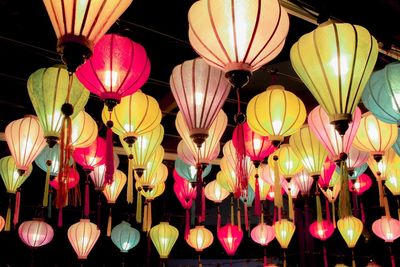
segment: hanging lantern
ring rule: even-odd
[[[328,201],[334,205],[334,203],[336,200],[340,192],[341,188],[341,184],[340,179],[332,180],[329,187],[325,189],[320,187],[319,189],[320,189]],[[339,176],[337,173],[336,175],[339,177]]]
[[[107,1],[97,1],[93,4],[92,1],[85,0],[77,2],[66,3],[54,0],[45,0],[44,3],[58,40],[57,43],[57,51],[61,56],[63,61],[68,67],[68,71],[73,72],[88,58],[92,55],[93,45],[97,43],[113,24],[131,4],[132,0],[121,0],[109,2]]]
[[[387,243],[393,243],[396,239],[400,237],[400,221],[386,216],[382,216],[381,218],[375,221],[372,225],[372,230],[376,236],[377,236],[382,239]]]
[[[240,244],[243,237],[243,231],[237,226],[233,224],[229,223],[224,226],[219,228],[217,232],[218,238],[226,253],[230,256],[234,256],[235,253]]]
[[[367,162],[367,161],[369,157],[369,153],[365,151],[362,151],[358,149],[353,146],[351,146],[349,151],[347,155],[349,155],[348,156],[346,160],[346,164],[348,168],[348,172],[351,177],[354,178],[353,176],[356,169],[360,167]]]
[[[104,139],[100,137],[97,137],[96,141],[92,143],[93,144],[88,147],[84,148],[79,148],[75,149],[73,153],[73,157],[77,163],[79,163],[85,171],[93,171],[94,167],[104,164],[105,160],[105,151],[106,143]]]
[[[98,135],[98,127],[96,122],[89,114],[84,111],[80,111],[72,121],[71,138],[71,145],[72,149],[79,148],[84,148],[90,146],[96,139]]]
[[[178,174],[183,178],[186,179],[190,182],[195,183],[196,181],[197,170],[196,166],[185,164],[181,159],[177,158],[175,161],[175,169]],[[210,164],[206,166],[202,172],[202,178],[206,177],[211,171],[212,165],[211,166]]]
[[[394,149],[390,148],[382,155],[382,159],[378,162],[375,160],[373,156],[369,156],[367,163],[372,172],[377,179],[379,179],[386,180],[388,176],[390,171],[395,168],[397,168],[398,164],[400,164],[400,157],[395,153]]]
[[[271,189],[272,185],[265,181],[265,179],[258,179],[259,189],[260,201],[263,201],[267,199],[267,196]],[[249,177],[249,184],[252,190],[255,191],[256,189],[256,180],[254,175],[253,175]]]
[[[161,223],[151,228],[150,233],[150,237],[159,254],[161,259],[167,259],[169,254],[177,239],[179,235],[179,233],[178,229],[171,225],[167,222],[159,222]]]
[[[53,146],[59,141],[62,124],[62,120],[64,116],[62,112],[62,107],[68,97],[69,103],[73,105],[74,108],[71,117],[72,120],[82,110],[88,101],[90,92],[79,82],[75,75],[72,75],[72,83],[70,86],[69,84],[69,74],[63,65],[55,65],[57,66],[46,68],[41,68],[30,75],[27,84],[29,96],[43,130],[45,138],[50,148]],[[70,88],[68,93],[69,86]]]
[[[293,178],[293,180],[297,185],[299,187],[300,191],[303,196],[309,196],[311,188],[313,184],[313,178],[304,170],[295,175]]]
[[[247,83],[251,73],[266,64],[277,56],[283,48],[289,27],[289,20],[288,15],[285,9],[281,7],[278,1],[273,0],[251,1],[243,0],[232,2],[226,1],[218,3],[210,1],[203,0],[197,2],[192,5],[188,13],[189,25],[189,41],[196,52],[209,64],[225,71],[227,77],[237,82],[232,82],[237,88],[241,88]]]
[[[165,164],[161,163],[158,168],[156,168],[152,174],[151,174],[149,170],[149,175],[146,170],[140,179],[135,173],[135,179],[140,181],[142,188],[146,191],[155,187],[159,184],[165,182],[168,176],[168,169]],[[151,165],[151,162],[147,163]]]
[[[334,230],[335,229],[333,224],[328,220],[323,220],[321,221],[316,221],[312,223],[309,227],[309,231],[313,237],[323,241],[327,240],[333,234]]]
[[[247,207],[252,207],[253,203],[255,199],[255,193],[253,189],[249,186],[246,191],[245,190],[241,196],[240,195],[240,200],[244,203],[245,203]]]
[[[173,186],[174,192],[178,199],[184,209],[190,209],[192,205],[193,196],[195,199],[196,195],[195,187],[191,187],[193,186],[186,180],[184,178],[182,182],[175,182]]]
[[[399,168],[394,168],[390,170],[385,182],[385,185],[394,196],[399,196],[400,194],[400,172]]]
[[[354,248],[360,236],[363,229],[363,225],[362,221],[353,216],[349,216],[342,218],[337,221],[337,226],[341,235],[349,248]]]
[[[19,174],[17,166],[13,157],[11,156],[7,156],[0,159],[0,174],[2,178],[7,191],[7,193],[15,194],[20,187],[25,181],[28,178],[32,171],[32,165],[29,165],[29,168],[25,171],[23,175]]]
[[[295,231],[296,227],[294,223],[285,219],[282,219],[278,221],[273,225],[275,232],[276,238],[280,245],[282,249],[287,249],[291,240],[292,237]]]
[[[142,190],[141,192],[140,190],[141,195],[145,197],[146,199],[151,201],[155,199],[155,198],[159,196],[164,192],[166,187],[164,182],[157,184],[153,189],[146,191]],[[141,184],[140,182],[136,182],[135,186],[136,188],[137,189],[143,186]]]
[[[205,186],[205,197],[211,201],[212,201],[215,203],[220,203],[229,196],[229,192],[220,185],[217,181],[218,180],[214,180],[210,182]]]
[[[50,168],[50,175],[52,176],[56,176],[58,175],[60,160],[59,162],[60,150],[58,143],[54,147],[50,148],[51,147],[45,147],[37,157],[36,156],[35,162],[38,167],[45,172],[47,172],[48,168]],[[72,163],[72,157],[71,159],[71,165]]]
[[[59,181],[61,181],[63,183],[70,189],[74,188],[79,183],[80,177],[78,172],[75,168],[71,168],[68,174],[68,177],[65,176],[65,174],[58,174],[63,176],[61,177],[56,177],[48,183],[54,188],[54,189],[59,190]]]
[[[327,157],[323,165],[323,169],[322,169],[320,177],[318,180],[318,185],[321,187],[325,189],[329,187],[331,183],[330,183],[337,167],[337,165],[335,162],[331,161],[329,157]]]
[[[278,158],[277,162],[279,167],[279,172],[285,179],[290,180],[296,173],[300,172],[303,168],[303,166],[300,160],[296,155],[293,150],[289,145],[290,144],[281,144],[277,150],[268,158],[268,164],[272,166],[273,166],[273,157],[276,155]]]
[[[176,183],[178,185],[180,189],[179,191],[183,194],[184,198],[189,199],[195,199],[196,197],[196,195],[195,186],[186,179],[180,176],[179,175],[174,168],[173,172],[173,176],[175,181],[174,185],[174,187]]]
[[[140,240],[140,235],[139,231],[132,227],[131,226],[128,222],[124,221],[122,221],[122,222],[113,228],[111,234],[111,239],[115,246],[123,253],[128,253],[128,251],[137,246]]]
[[[373,73],[372,74],[365,87],[362,97],[363,103],[367,109],[373,113],[379,120],[392,124],[400,125],[400,94],[398,89],[399,83],[398,79],[400,72],[400,65],[397,62],[388,64],[382,69]]]
[[[328,115],[325,111],[321,105],[319,105],[311,111],[308,117],[308,123],[312,132],[318,139],[328,152],[330,157],[334,162],[346,159],[347,154],[348,155],[359,125],[361,117],[361,111],[357,106],[354,111],[350,123],[349,121],[348,129],[344,135],[342,136],[335,130],[335,126],[331,123]]]
[[[0,218],[0,233],[2,231],[5,225],[5,221],[3,217],[1,215]]]
[[[263,164],[261,166],[261,171],[260,178],[270,185],[275,185],[276,182],[275,179],[278,179],[278,182],[282,185],[286,185],[287,183],[283,176],[279,173],[279,177],[277,177],[273,168],[271,168],[271,165]]]
[[[366,174],[362,174],[354,180],[350,180],[349,183],[349,190],[352,192],[356,193],[357,195],[361,195],[366,191],[372,186],[372,181],[370,177]]]
[[[200,225],[190,230],[190,232],[186,241],[188,245],[195,249],[196,252],[201,252],[212,244],[214,239],[213,236],[212,232],[204,227],[203,225]]]
[[[378,46],[374,37],[363,27],[346,23],[333,23],[329,21],[320,25],[313,31],[302,36],[292,47],[290,53],[290,57],[293,68],[305,84],[317,101],[326,112],[329,117],[330,123],[334,124],[340,135],[343,136],[348,128],[348,123],[352,120],[352,116],[360,99],[365,86],[373,70],[378,54]]]
[[[251,99],[247,107],[247,120],[250,127],[253,131],[263,136],[268,136],[272,143],[277,146],[282,142],[285,136],[290,136],[302,126],[307,116],[304,104],[296,95],[291,92],[285,90],[283,86],[277,85],[272,85],[267,88],[265,92],[257,95]],[[280,105],[276,105],[276,103],[280,103]]]
[[[286,187],[287,189],[285,190],[287,195],[291,194],[292,199],[297,199],[298,193],[300,192],[300,188],[297,183],[293,180],[289,181],[291,182],[288,182]]]
[[[114,174],[114,180],[111,184],[107,184],[104,188],[103,193],[107,199],[107,203],[112,204],[114,204],[126,183],[127,179],[126,175],[121,171],[120,170],[116,170]]]
[[[26,221],[21,224],[18,229],[18,233],[21,240],[28,246],[32,248],[36,248],[50,243],[53,238],[54,234],[53,228],[45,222],[39,219],[35,219],[31,221]]]
[[[97,241],[100,235],[100,231],[95,224],[91,223],[89,219],[82,219],[77,223],[71,225],[68,230],[68,238],[72,246],[78,257],[78,259],[83,260],[87,259],[90,252]]]
[[[253,241],[263,246],[267,246],[275,237],[275,231],[273,227],[268,225],[264,223],[261,223],[252,229],[251,233],[251,237]]]
[[[202,146],[199,150],[200,159],[198,159],[198,155],[194,155],[191,150],[189,146],[183,141],[185,140],[181,140],[178,144],[177,149],[177,153],[179,158],[184,162],[189,165],[196,166],[198,162],[199,161],[205,164],[205,163],[210,164],[210,160],[215,159],[217,158],[220,153],[220,147],[218,144],[215,148],[215,149],[212,154],[209,154],[206,150],[205,152],[206,147]]]
[[[107,165],[103,164],[93,168],[93,171],[89,172],[91,173],[89,174],[94,185],[96,191],[100,192],[103,191],[105,184],[105,172],[106,166]],[[115,154],[114,157],[114,167],[117,168],[119,164],[119,159],[118,155]]]

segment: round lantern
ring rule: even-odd
[[[323,241],[327,240],[333,233],[335,228],[333,224],[333,223],[328,220],[323,220],[321,221],[316,221],[312,223],[309,227],[309,231],[313,237]]]
[[[41,68],[30,75],[27,83],[28,93],[43,130],[47,142],[50,147],[54,146],[60,138],[63,115],[61,109],[66,100],[68,95],[68,101],[74,108],[71,116],[72,120],[84,107],[88,100],[90,92],[79,82],[75,75],[72,75],[72,82],[69,86],[69,74],[65,67],[61,65],[56,66],[47,68]],[[67,92],[70,85],[70,93]]]
[[[74,150],[73,154],[73,158],[74,158],[76,162],[80,164],[84,170],[89,172],[91,171],[97,166],[101,165],[105,163],[106,143],[106,142],[103,138],[99,137],[97,137],[96,141],[92,143],[89,147],[83,148],[78,148]]]
[[[301,171],[303,168],[303,166],[300,160],[296,155],[293,150],[289,145],[290,144],[281,144],[277,150],[268,158],[268,164],[272,166],[273,166],[273,157],[276,155],[278,158],[277,162],[279,167],[279,173],[285,178],[289,180],[297,173]]]
[[[237,249],[240,244],[243,237],[243,231],[237,226],[229,223],[229,224],[219,228],[217,232],[218,238],[226,253],[230,256],[234,256],[235,253]]]
[[[264,223],[261,223],[252,229],[251,233],[251,237],[253,241],[263,246],[267,246],[275,237],[275,231],[273,227],[268,225]]]
[[[302,171],[298,173],[293,177],[293,181],[296,183],[300,190],[302,195],[304,196],[308,196],[310,192],[311,188],[313,184],[313,179],[305,170]]]
[[[337,226],[340,233],[349,248],[354,248],[360,236],[363,229],[363,225],[362,221],[353,216],[347,216],[343,218],[342,218],[337,221]]]
[[[205,186],[205,197],[211,201],[212,201],[215,203],[220,203],[229,196],[229,192],[220,185],[217,181],[218,180],[214,180],[210,182]]]
[[[185,164],[181,159],[177,158],[175,161],[175,169],[179,175],[180,176],[185,179],[186,179],[190,182],[196,182],[197,170],[196,166]],[[202,178],[206,177],[211,171],[212,165],[211,166],[210,164],[206,166],[202,172]]]
[[[32,248],[43,246],[49,243],[53,239],[54,233],[53,229],[50,225],[45,222],[41,220],[35,220],[30,221],[26,221],[21,224],[18,229],[18,233],[21,240],[28,246]]]
[[[189,130],[189,134],[195,144],[200,148],[205,140],[208,136],[208,131],[216,118],[230,91],[230,86],[228,81],[224,76],[223,72],[209,65],[201,57],[196,59],[186,61],[173,69],[170,79],[171,90],[184,120]]]
[[[196,252],[201,252],[212,244],[214,239],[213,236],[212,232],[204,227],[203,225],[199,225],[192,229],[191,229],[186,241],[188,245],[195,249]]]
[[[80,178],[78,171],[74,168],[71,168],[68,173],[68,178],[67,176],[66,178],[64,174],[58,174],[63,176],[61,177],[56,177],[48,183],[55,189],[58,190],[59,188],[59,181],[60,181],[67,185],[68,189],[74,188],[79,182]]]
[[[91,56],[93,47],[129,6],[132,0],[102,1],[98,1],[94,2],[87,0],[66,4],[56,0],[45,0],[44,3],[58,40],[57,43],[57,52],[61,55],[62,59],[68,66],[68,71],[73,72],[88,58]]]
[[[378,46],[374,37],[363,27],[346,23],[337,23],[327,22],[320,25],[313,31],[302,36],[292,47],[290,53],[290,57],[293,68],[317,101],[327,113],[330,123],[334,124],[340,135],[345,135],[349,123],[360,99],[365,86],[373,70],[378,54]]]
[[[41,152],[36,158],[35,161],[36,165],[42,170],[46,172],[47,172],[49,167],[50,175],[53,176],[57,176],[59,171],[59,167],[60,163],[59,159],[60,155],[60,148],[58,144],[56,144],[51,148],[47,146]],[[71,163],[72,165],[72,160]]]
[[[86,111],[80,111],[72,121],[71,138],[71,144],[72,148],[84,148],[90,146],[96,139],[98,135],[98,127],[96,122]]]
[[[0,174],[2,178],[7,191],[9,193],[15,194],[18,189],[30,175],[32,171],[32,165],[30,165],[28,170],[23,173],[25,174],[21,175],[20,176],[17,166],[13,157],[11,156],[7,156],[0,159]]]
[[[71,244],[79,259],[83,260],[87,258],[90,252],[97,241],[100,235],[100,231],[96,225],[96,224],[91,223],[89,219],[82,219],[77,223],[71,225],[68,230],[68,238]]]
[[[281,247],[281,248],[286,249],[288,248],[289,244],[294,233],[296,228],[294,223],[285,219],[282,219],[278,221],[273,225],[275,231],[275,235]]]
[[[128,222],[122,221],[121,223],[115,226],[112,230],[111,235],[111,239],[114,244],[114,245],[118,247],[122,253],[128,253],[128,251],[135,247],[136,247],[139,242],[140,238],[140,234],[139,231],[132,227],[131,226]]]
[[[388,243],[391,243],[400,237],[400,221],[386,216],[382,216],[381,218],[375,221],[372,225],[372,230],[374,234]]]
[[[12,121],[6,126],[5,131],[5,138],[9,149],[15,161],[18,170],[21,175],[27,170],[33,161],[39,154],[46,144],[43,134],[43,131],[40,125],[39,121],[36,116],[28,115],[24,117],[24,118]]]
[[[202,146],[199,150],[200,159],[198,159],[198,155],[193,154],[191,148],[183,141],[185,140],[181,140],[178,144],[177,149],[177,153],[179,158],[184,162],[189,165],[196,166],[198,162],[199,161],[204,163],[208,162],[213,159],[216,159],[220,153],[220,147],[218,143],[217,145],[212,153],[210,153],[206,150],[206,146]]]
[[[275,146],[282,142],[285,136],[290,136],[302,126],[306,118],[306,110],[303,102],[293,93],[285,90],[283,86],[277,85],[272,85],[266,89],[266,91],[253,97],[250,101],[247,107],[247,120],[250,127],[253,131],[263,136],[269,136],[270,139]],[[279,106],[275,104],[279,102]]]
[[[5,221],[3,217],[1,215],[0,218],[0,233],[2,231],[5,225]]]
[[[177,239],[179,235],[179,233],[178,229],[171,225],[167,222],[159,222],[161,223],[151,228],[150,233],[150,237],[159,254],[161,259],[167,259],[169,254]]]

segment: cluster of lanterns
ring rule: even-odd
[[[244,235],[240,199],[243,203],[245,230],[250,230],[248,208],[253,206],[260,223],[251,230],[251,238],[265,248],[275,237],[283,250],[287,249],[295,230],[294,202],[299,192],[308,199],[315,192],[317,219],[308,226],[311,235],[323,241],[327,240],[337,227],[349,248],[354,249],[363,228],[364,214],[352,214],[349,191],[359,196],[371,187],[372,181],[364,172],[367,164],[373,172],[379,188],[379,203],[386,213],[372,224],[372,231],[386,242],[392,242],[400,236],[400,221],[391,217],[386,189],[396,196],[400,195],[399,148],[397,137],[400,110],[399,85],[400,63],[389,64],[382,70],[372,73],[378,54],[377,41],[362,27],[345,23],[326,22],[302,37],[291,47],[290,60],[296,72],[319,103],[308,115],[301,99],[280,85],[272,85],[249,101],[245,116],[238,107],[237,124],[232,139],[223,146],[219,172],[215,180],[205,185],[202,179],[210,173],[211,163],[220,153],[220,140],[229,121],[222,107],[232,87],[238,91],[248,83],[252,73],[276,57],[283,48],[289,27],[288,15],[277,0],[260,0],[217,1],[199,0],[189,10],[189,39],[192,46],[201,57],[184,62],[173,69],[170,79],[171,90],[180,110],[176,117],[176,127],[182,139],[177,148],[178,154],[173,172],[175,193],[186,212],[185,241],[199,253],[211,245],[214,239],[212,232],[203,226],[206,219],[206,198],[218,205],[231,194],[231,214],[229,223],[221,227],[221,216],[218,208],[217,237],[227,254],[233,257]],[[156,100],[139,90],[149,77],[150,63],[144,48],[128,38],[113,34],[104,34],[130,4],[131,0],[107,1],[80,1],[65,7],[55,0],[44,0],[45,4],[58,39],[57,49],[66,65],[39,69],[28,78],[28,92],[37,116],[28,116],[12,122],[6,127],[5,134],[11,155],[0,159],[0,173],[10,197],[6,220],[0,217],[0,229],[11,230],[11,195],[15,195],[14,226],[18,224],[20,187],[32,170],[33,160],[46,173],[43,204],[51,217],[52,195],[49,185],[57,191],[58,225],[62,225],[62,208],[68,204],[68,194],[79,182],[79,174],[72,163],[77,162],[86,173],[83,218],[68,229],[68,237],[79,259],[86,259],[100,235],[100,220],[95,224],[89,220],[89,187],[91,182],[98,193],[103,193],[110,207],[107,234],[123,254],[138,244],[141,234],[126,221],[112,228],[112,207],[126,184],[127,188],[126,202],[132,205],[136,188],[136,220],[149,235],[161,258],[166,260],[179,235],[178,229],[165,221],[152,227],[151,202],[164,192],[169,169],[163,164],[164,150],[161,144],[164,135],[160,109]],[[21,240],[30,247],[44,246],[52,240],[55,231],[41,217],[21,224],[18,229]],[[97,124],[84,109],[89,97],[89,91],[105,101],[101,116],[107,129],[106,139],[98,136]],[[128,176],[118,169],[118,158],[113,154],[112,133],[118,134],[129,160]],[[274,200],[275,211],[273,226],[264,222],[263,200]],[[339,197],[339,220],[331,216],[328,202],[332,203],[332,214],[335,214],[335,201]],[[327,200],[326,218],[322,218],[321,191]],[[357,106],[361,98],[370,112],[362,114]],[[190,229],[190,208],[195,207],[194,228]],[[237,214],[235,222],[234,199],[237,199]],[[283,194],[288,196],[288,206],[284,205]],[[325,249],[324,265],[328,266]]]

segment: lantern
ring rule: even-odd
[[[297,183],[293,180],[289,181],[291,182],[288,182],[286,187],[287,189],[285,190],[287,195],[291,194],[292,199],[296,199],[298,195],[299,191],[300,193],[300,188]]]
[[[218,238],[225,251],[229,256],[233,256],[235,253],[243,237],[243,231],[237,226],[233,224],[229,223],[224,226],[219,228],[217,232]]]
[[[317,101],[327,113],[330,123],[334,124],[340,135],[343,136],[348,128],[348,123],[352,120],[352,116],[360,99],[365,86],[373,70],[378,54],[378,46],[374,37],[363,27],[346,23],[337,23],[327,22],[320,25],[313,31],[302,36],[292,47],[290,53],[290,57],[293,68]]]
[[[119,248],[122,253],[128,253],[128,251],[135,247],[136,247],[139,242],[140,238],[140,234],[139,231],[132,227],[131,226],[128,222],[124,221],[122,221],[122,222],[113,228],[111,234],[111,239],[114,244]]]
[[[65,184],[68,188],[69,189],[74,188],[79,182],[80,178],[79,174],[76,169],[72,168],[71,168],[68,174],[68,177],[64,176],[66,175],[61,173],[57,175],[61,175],[63,177],[56,177],[48,183],[54,188],[54,189],[59,190],[59,181],[60,181]]]
[[[77,223],[71,225],[68,230],[68,238],[72,246],[78,257],[78,259],[82,260],[87,259],[90,252],[97,241],[100,235],[100,231],[95,224],[91,223],[89,219],[82,219]]]
[[[5,225],[5,221],[3,217],[1,215],[0,218],[0,233],[2,231]]]
[[[101,165],[105,163],[105,151],[106,143],[104,139],[100,137],[97,137],[96,141],[92,143],[89,147],[83,148],[79,148],[75,149],[73,153],[73,157],[77,163],[79,163],[85,171],[89,172],[93,170],[94,168],[95,167]]]
[[[334,225],[328,220],[324,220],[320,221],[316,221],[312,223],[309,227],[309,231],[313,237],[323,241],[327,240],[333,233],[334,231]]]
[[[211,65],[219,68],[225,71],[227,76],[240,82],[234,86],[240,88],[246,84],[251,73],[275,58],[283,48],[285,40],[289,27],[289,20],[286,10],[280,6],[279,2],[274,0],[251,1],[243,0],[232,2],[227,1],[217,2],[203,0],[193,4],[190,9],[188,14],[189,24],[189,40],[195,51]]]
[[[191,183],[186,179],[180,176],[179,175],[174,168],[173,172],[173,176],[175,181],[175,184],[173,185],[178,184],[178,185],[183,187],[182,190],[182,191],[186,197],[185,198],[195,199],[196,197],[195,186],[194,188],[192,183]]]
[[[89,174],[94,185],[96,191],[103,191],[105,184],[104,185],[105,177],[105,168],[106,168],[105,164],[97,166]]]
[[[212,244],[214,239],[213,236],[212,232],[204,227],[203,225],[199,225],[192,229],[191,229],[186,241],[188,245],[195,249],[196,252],[201,252]]]
[[[300,160],[296,155],[293,150],[289,145],[290,144],[281,144],[277,150],[268,158],[268,164],[272,166],[273,166],[273,157],[276,155],[278,158],[277,162],[279,167],[279,173],[285,178],[289,180],[297,173],[301,171],[303,168],[303,166]]]
[[[174,191],[179,201],[184,209],[190,209],[192,205],[192,199],[196,197],[196,193],[195,189],[197,189],[191,185],[187,180],[183,179],[182,182],[175,182],[173,186]]]
[[[288,248],[289,244],[294,233],[296,228],[293,222],[289,221],[285,219],[282,219],[278,221],[273,225],[275,231],[275,235],[281,247],[281,248],[286,249]]]
[[[105,196],[109,204],[114,204],[126,183],[127,179],[126,175],[121,171],[120,170],[116,170],[114,176],[114,180],[111,184],[107,184],[104,188],[103,193]]]
[[[321,187],[325,189],[329,187],[333,176],[337,167],[337,164],[329,159],[329,157],[327,157],[323,165],[323,169],[322,169],[320,177],[318,180],[318,185]]]
[[[157,184],[155,187],[150,190],[146,191],[143,190],[139,192],[148,200],[151,201],[155,199],[155,198],[159,196],[164,192],[166,187],[164,182]],[[142,186],[140,182],[136,182],[135,186],[138,188]]]
[[[69,74],[65,67],[60,65],[47,68],[41,68],[30,75],[27,84],[29,96],[43,130],[45,139],[50,147],[54,146],[59,141],[62,123],[62,119],[64,116],[61,109],[66,100],[68,94],[69,103],[73,105],[74,108],[71,117],[72,120],[83,109],[87,102],[90,94],[74,75],[72,75],[72,82],[70,86],[69,81]],[[70,87],[69,92],[68,91],[69,85]]]
[[[214,150],[211,154],[209,152],[205,151],[206,147],[202,146],[199,150],[200,159],[198,159],[198,155],[193,155],[192,151],[188,145],[183,141],[185,140],[181,140],[178,144],[177,149],[177,153],[179,158],[185,163],[190,165],[195,166],[197,165],[198,161],[209,164],[210,160],[215,159],[217,158],[220,153],[220,147],[221,146],[217,145]]]
[[[136,175],[135,176],[136,180],[139,180],[142,187],[145,191],[146,191],[153,188],[159,184],[165,182],[168,176],[168,169],[165,164],[161,164],[153,171],[155,172],[147,174],[147,170],[140,178]]]
[[[393,243],[393,241],[400,237],[400,221],[386,216],[382,216],[381,218],[375,221],[372,225],[372,230],[376,236],[377,236],[382,239],[387,243]]]
[[[268,225],[264,223],[261,223],[252,229],[251,233],[251,237],[253,241],[263,246],[267,246],[275,237],[275,231],[273,227]]]
[[[367,162],[369,167],[376,178],[379,179],[386,180],[388,176],[390,171],[400,164],[400,157],[395,153],[394,149],[390,148],[383,154],[381,161],[377,162],[372,155],[369,157]]]
[[[354,248],[360,236],[363,229],[363,225],[362,221],[353,216],[349,216],[342,218],[337,221],[337,226],[341,235],[349,248]]]
[[[254,199],[255,199],[255,194],[254,190],[250,187],[248,187],[246,191],[245,189],[240,197],[240,200],[248,207],[252,207]]]
[[[267,164],[262,164],[260,178],[270,185],[275,185],[276,181],[277,182],[282,185],[286,185],[286,181],[282,175],[281,176],[279,172],[277,175],[272,167],[271,169],[271,165]],[[277,179],[278,181],[274,180]]]
[[[223,72],[209,65],[201,57],[196,59],[186,61],[173,69],[170,79],[170,84],[173,95],[180,110],[183,118],[189,130],[189,134],[195,144],[200,148],[208,136],[208,131],[216,118],[229,93],[230,89],[229,82],[224,76]]]
[[[175,169],[178,174],[183,178],[188,180],[190,182],[196,182],[197,169],[196,166],[185,164],[181,159],[177,158],[175,161]],[[210,172],[212,167],[212,165],[207,165],[202,172],[202,178],[206,177]]]
[[[132,1],[130,0],[121,0],[109,2],[107,1],[98,1],[94,2],[86,0],[75,2],[68,2],[66,3],[55,0],[44,0],[45,6],[57,37],[57,52],[61,55],[62,59],[68,66],[68,71],[73,72],[88,58],[91,56],[93,47],[128,7]]]
[[[220,185],[217,181],[218,180],[214,180],[210,182],[205,186],[205,197],[211,201],[212,201],[215,203],[220,203],[229,196],[229,192]]]
[[[48,244],[53,239],[54,233],[53,228],[48,224],[41,220],[35,219],[31,221],[26,221],[21,224],[18,229],[18,233],[21,240],[28,246],[32,248],[36,248]]]
[[[58,175],[60,160],[59,162],[60,150],[58,143],[54,147],[50,148],[51,147],[45,147],[37,157],[36,156],[35,162],[38,167],[42,170],[46,172],[49,170],[51,176],[56,176]]]
[[[72,121],[71,138],[71,144],[72,148],[84,148],[90,146],[96,139],[98,135],[98,127],[96,122],[89,114],[84,111],[80,111]]]
[[[12,156],[7,156],[0,159],[0,174],[2,178],[7,191],[9,193],[15,194],[19,188],[27,178],[28,178],[32,171],[32,165],[29,165],[29,168],[25,171],[23,175],[18,174],[18,169],[14,159]]]
[[[167,222],[159,222],[161,223],[151,228],[150,233],[150,237],[159,254],[161,259],[167,259],[169,254],[177,239],[179,235],[179,233],[178,229],[171,225]]]
[[[267,195],[269,191],[270,193],[270,188],[273,186],[264,180],[266,179],[258,179],[259,189],[260,201],[263,201],[267,199]],[[256,184],[256,179],[254,175],[253,175],[249,177],[249,184],[252,190],[255,191]]]
[[[266,89],[266,91],[253,97],[250,101],[247,107],[247,120],[250,127],[253,131],[263,136],[267,135],[274,145],[277,146],[282,142],[285,136],[290,136],[302,126],[306,118],[306,109],[301,99],[291,92],[285,90],[283,86],[277,85],[272,85]],[[281,103],[278,105],[275,103]]]
[[[349,155],[348,156],[346,160],[346,164],[348,168],[348,172],[351,177],[354,178],[353,176],[356,169],[360,167],[367,162],[367,161],[369,157],[369,153],[365,151],[362,151],[358,149],[353,146],[351,146],[349,151],[347,155]]]
[[[399,168],[394,168],[392,169],[391,169],[387,178],[386,177],[385,185],[390,191],[393,195],[398,196],[400,195],[400,177]]]
[[[304,196],[308,196],[310,192],[311,188],[313,184],[313,179],[305,170],[302,171],[298,173],[293,177],[293,181],[296,183],[300,190],[302,195]]]
[[[218,184],[220,184],[221,187],[228,191],[228,192],[233,194],[234,193],[237,191],[237,181],[236,176],[233,172],[229,175],[222,171],[219,171],[216,176],[216,180]]]
[[[366,174],[362,174],[354,180],[350,180],[349,183],[349,187],[350,191],[356,193],[357,195],[361,195],[366,191],[372,186],[372,181],[370,177]]]

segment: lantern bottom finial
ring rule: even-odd
[[[347,120],[337,120],[339,121],[334,121],[333,123],[335,127],[335,129],[339,134],[340,136],[344,136],[346,132],[349,127],[349,121]]]
[[[141,178],[144,172],[144,169],[142,168],[136,168],[135,171],[139,178]]]
[[[122,139],[130,146],[128,147],[132,147],[132,146],[135,142],[137,139],[137,137],[133,136],[127,136]]]

